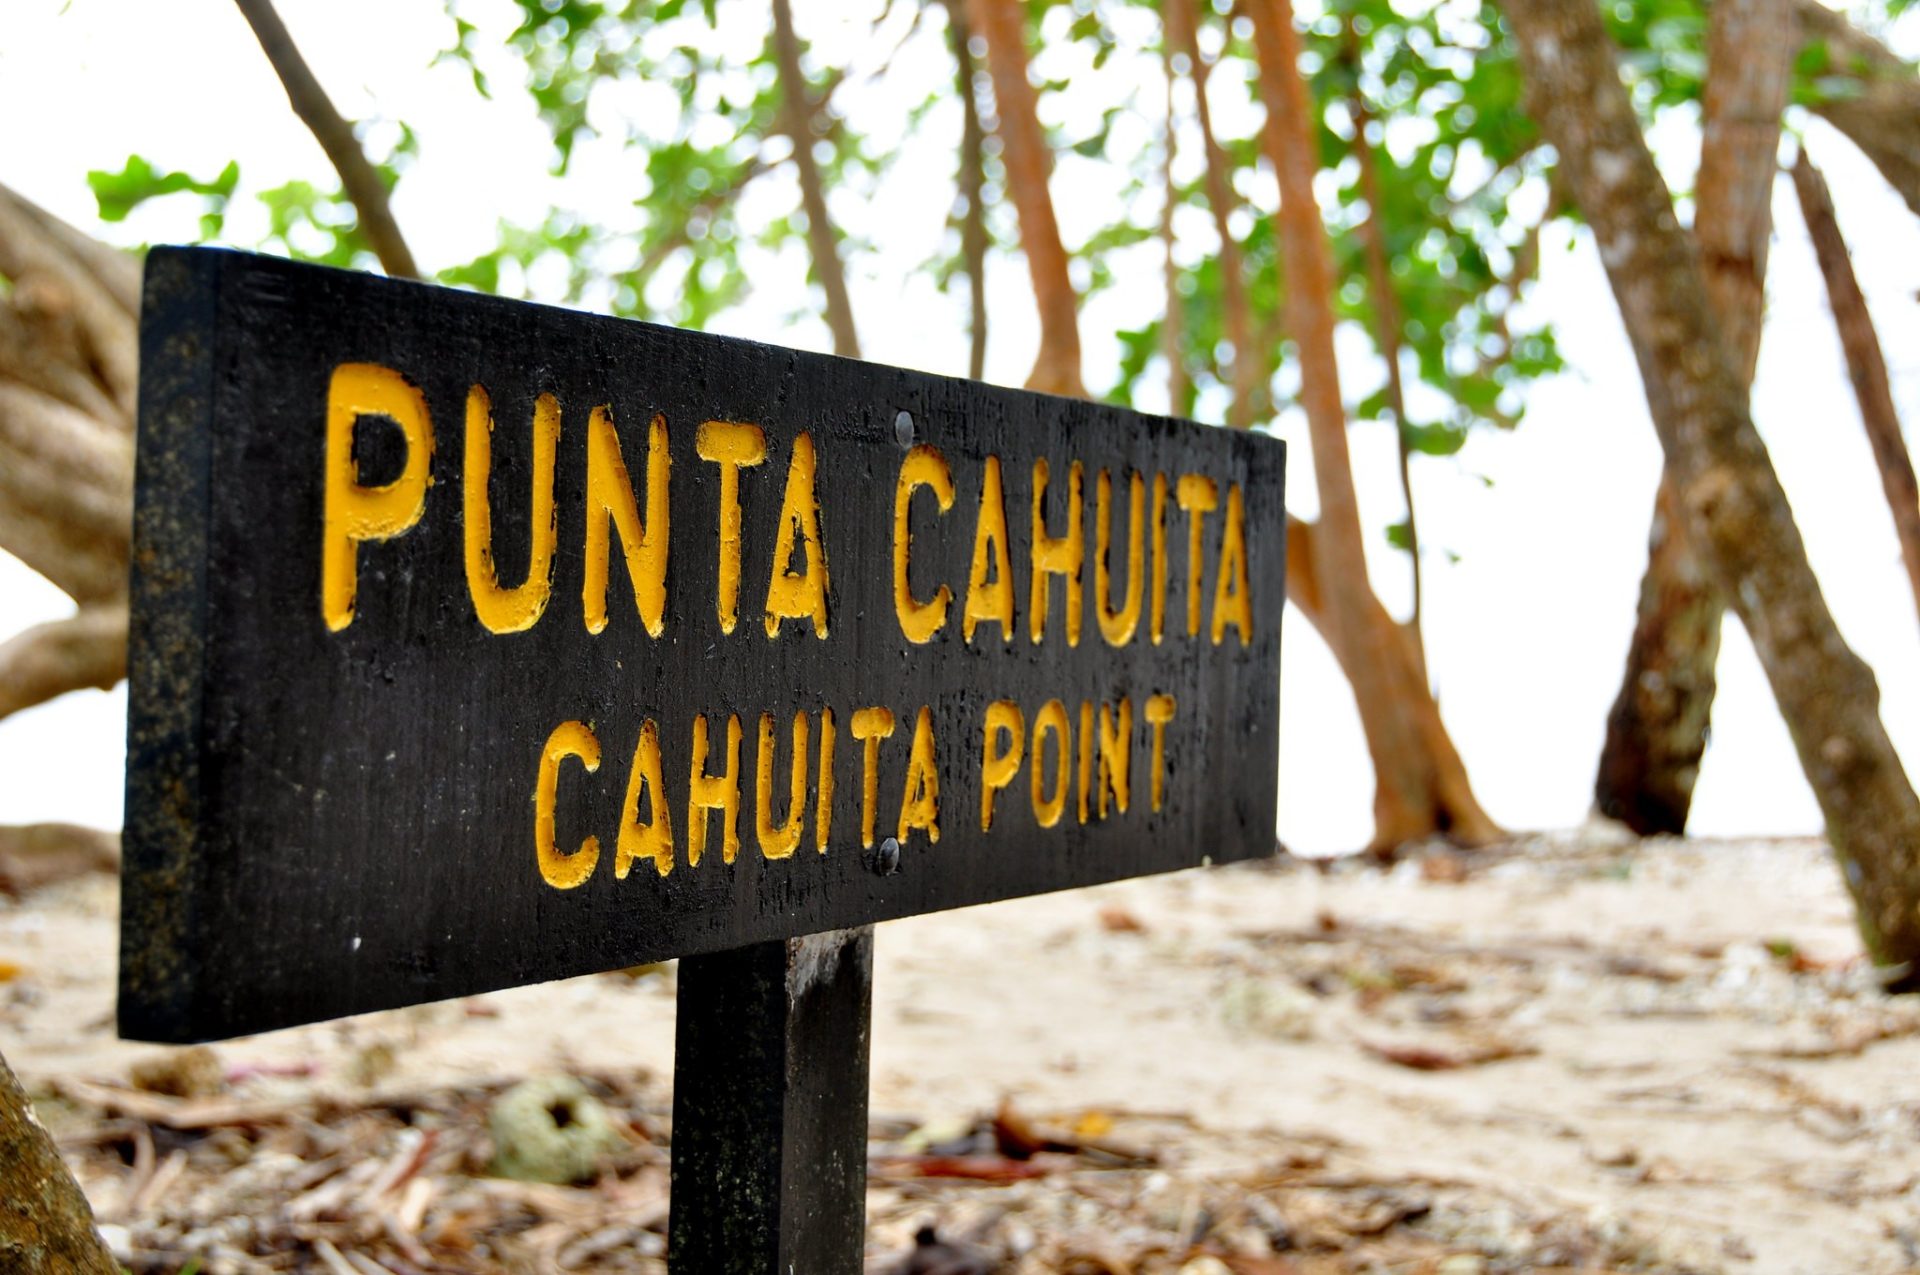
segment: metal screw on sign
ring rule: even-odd
[[[894,422],[894,433],[896,441],[901,448],[910,448],[914,442],[915,428],[911,414],[905,410],[900,410],[896,415]]]
[[[874,856],[873,868],[880,875],[889,876],[898,872],[900,865],[900,844],[896,837],[887,837],[881,842]]]

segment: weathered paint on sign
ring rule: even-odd
[[[143,322],[120,1024],[126,1035],[169,1040],[219,1037],[1273,851],[1284,546],[1283,447],[1275,440],[1015,390],[236,253],[162,249],[149,256]]]

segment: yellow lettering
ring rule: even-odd
[[[724,863],[732,864],[738,855],[739,753],[742,728],[738,714],[729,714],[726,726],[725,769],[721,775],[711,776],[706,773],[709,745],[709,730],[706,715],[697,715],[694,720],[692,757],[689,782],[688,859],[690,866],[697,866],[705,851],[708,826],[708,812],[716,809],[722,812],[722,850]]]
[[[560,764],[568,757],[579,757],[588,772],[597,771],[600,761],[600,746],[590,726],[575,720],[561,723],[550,735],[543,750],[536,786],[534,823],[537,865],[545,882],[557,890],[573,889],[588,880],[597,864],[600,848],[597,837],[587,836],[575,853],[561,853],[556,849],[555,810]]]
[[[1202,475],[1184,474],[1178,479],[1177,496],[1179,507],[1189,513],[1189,567],[1187,589],[1187,630],[1189,637],[1200,633],[1202,604],[1204,523],[1206,514],[1218,507],[1218,490],[1214,481]]]
[[[1010,701],[994,701],[987,706],[984,719],[982,753],[981,829],[990,831],[996,794],[1011,785],[1021,764],[1024,747],[1024,720],[1018,705]],[[997,736],[1006,737],[1006,747],[996,749]]]
[[[800,843],[805,812],[806,774],[809,728],[807,713],[796,712],[792,726],[792,751],[788,813],[784,824],[773,823],[774,772],[776,745],[774,716],[769,713],[762,713],[759,724],[757,759],[757,790],[756,833],[763,856],[770,860],[791,858]]]
[[[509,590],[500,586],[492,545],[491,494],[491,440],[494,424],[489,394],[477,383],[469,391],[466,416],[466,448],[463,464],[463,514],[466,574],[476,615],[490,632],[501,634],[530,630],[543,613],[550,597],[556,526],[553,489],[555,464],[561,420],[561,408],[552,394],[541,394],[535,400],[532,425],[532,494],[529,563],[523,583]]]
[[[392,368],[367,363],[343,363],[334,369],[329,384],[327,415],[327,452],[323,514],[322,609],[327,628],[337,632],[348,626],[354,617],[357,592],[357,547],[361,541],[390,539],[413,527],[423,512],[434,444],[430,417],[423,393]],[[407,444],[402,473],[389,485],[361,486],[353,446],[358,421],[364,416],[383,416],[397,424]]]
[[[1244,502],[1240,485],[1234,483],[1229,487],[1211,622],[1211,639],[1216,646],[1222,642],[1228,624],[1237,627],[1243,647],[1250,643],[1253,623],[1248,573]]]
[[[926,832],[929,842],[937,843],[939,839],[938,814],[939,783],[930,709],[922,705],[916,719],[897,833],[898,838],[904,845],[911,829],[918,828]]]
[[[878,755],[881,740],[891,736],[895,727],[894,716],[888,708],[872,707],[856,711],[851,720],[851,734],[863,744],[862,845],[869,848],[874,844],[878,793]]]
[[[722,632],[730,635],[736,627],[742,551],[742,517],[739,499],[740,469],[758,465],[765,459],[765,435],[759,425],[711,420],[700,425],[696,435],[696,453],[703,459],[719,465],[717,611]]]
[[[815,822],[816,830],[816,846],[818,853],[825,854],[828,850],[834,790],[833,777],[833,760],[836,735],[835,720],[831,709],[823,708],[821,714],[821,749],[818,776]]]
[[[1066,630],[1069,646],[1078,645],[1082,620],[1084,543],[1083,520],[1083,468],[1077,460],[1069,466],[1067,528],[1065,536],[1055,538],[1047,534],[1043,511],[1049,476],[1048,462],[1043,458],[1034,461],[1033,476],[1030,611],[1030,635],[1033,643],[1041,642],[1047,625],[1051,575],[1058,574],[1066,578]]]
[[[1145,715],[1153,730],[1152,755],[1152,768],[1150,785],[1151,807],[1156,812],[1162,808],[1163,800],[1165,765],[1164,732],[1166,724],[1172,720],[1175,712],[1175,701],[1173,695],[1150,695],[1145,704]]]
[[[650,636],[659,637],[664,630],[669,533],[669,485],[670,463],[665,417],[656,414],[649,425],[646,470],[646,517],[643,525],[609,406],[598,406],[590,412],[586,490],[585,565],[582,593],[585,626],[590,633],[601,633],[608,623],[607,608],[611,528],[618,531],[639,616]]]
[[[1082,825],[1088,822],[1090,815],[1090,792],[1092,785],[1092,766],[1094,735],[1094,708],[1092,702],[1083,700],[1080,706],[1077,745],[1078,767],[1077,773],[1078,819]]]
[[[1058,824],[1064,813],[1070,770],[1070,727],[1065,705],[1060,700],[1049,700],[1035,716],[1033,731],[1032,762],[1030,772],[1032,805],[1036,820],[1041,827],[1049,828]],[[1045,792],[1045,742],[1051,734],[1054,741],[1054,792],[1050,795]]]
[[[643,722],[630,773],[622,821],[616,845],[616,879],[624,879],[635,861],[651,857],[660,876],[667,876],[675,865],[670,809],[663,780],[658,728],[654,720],[646,718]],[[643,789],[646,795],[649,821],[643,824],[639,819]]]
[[[829,584],[826,549],[820,531],[820,509],[815,495],[816,451],[810,435],[804,431],[796,437],[783,501],[766,604],[765,627],[768,638],[778,638],[782,619],[811,619],[816,638],[828,637],[827,597]],[[796,575],[790,568],[797,546],[805,561],[804,571]]]
[[[1120,813],[1126,813],[1130,804],[1130,752],[1132,725],[1132,707],[1130,697],[1121,697],[1114,712],[1103,702],[1100,707],[1100,771],[1099,812],[1102,819],[1108,818],[1110,795]],[[1156,743],[1156,759],[1160,755]],[[1160,728],[1156,726],[1156,741]]]
[[[950,469],[940,451],[925,444],[913,446],[903,461],[895,490],[893,541],[894,602],[901,631],[908,640],[921,645],[929,641],[945,623],[952,594],[946,584],[939,585],[931,600],[923,603],[913,597],[910,586],[909,563],[912,538],[909,515],[912,496],[917,488],[926,487],[933,491],[939,511],[944,514],[954,504],[955,494]]]
[[[1168,575],[1168,558],[1166,540],[1166,513],[1168,486],[1165,474],[1155,472],[1152,491],[1151,546],[1153,589],[1150,616],[1150,639],[1156,646],[1163,641]]]
[[[1098,620],[1103,636],[1110,645],[1123,646],[1131,640],[1138,626],[1144,589],[1145,482],[1136,470],[1129,479],[1129,507],[1128,582],[1125,604],[1116,612],[1110,605],[1110,573],[1112,478],[1104,468],[1098,474],[1096,484],[1096,520],[1095,589]]]
[[[971,644],[977,625],[990,619],[1001,624],[1003,642],[1012,643],[1014,632],[1014,591],[1012,582],[1008,530],[1000,463],[997,456],[986,457],[963,623],[963,638]],[[989,570],[993,571],[993,580],[988,579]]]

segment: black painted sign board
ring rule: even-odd
[[[207,1039],[851,927],[897,917],[1273,852],[1280,624],[1284,587],[1283,447],[1277,440],[1016,390],[237,253],[158,248],[148,258],[142,329],[120,1013],[123,1034],[166,1042]]]

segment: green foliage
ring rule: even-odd
[[[239,179],[238,162],[229,162],[214,179],[202,181],[182,172],[159,171],[145,157],[133,153],[118,173],[95,169],[87,174],[87,181],[95,197],[101,219],[110,222],[124,221],[136,207],[147,201],[178,193],[193,193],[203,198],[200,226],[201,239],[215,239],[223,233],[226,211]]]

